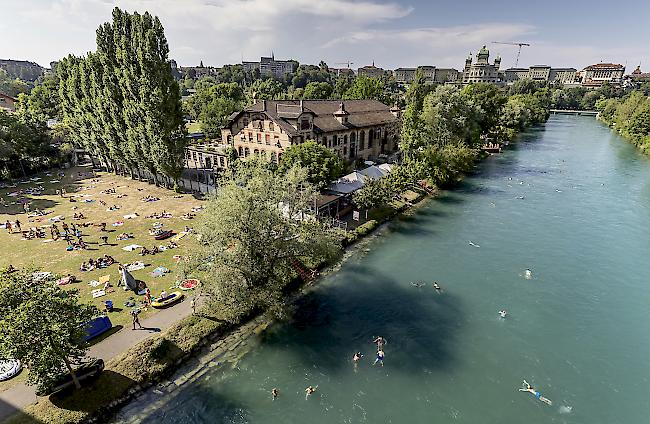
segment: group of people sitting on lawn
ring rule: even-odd
[[[150,255],[154,255],[168,249],[174,249],[178,247],[177,243],[173,241],[170,241],[167,246],[162,246],[162,248],[158,246],[154,246],[150,249],[145,248],[147,247],[142,247],[141,250],[140,254],[141,256]]]
[[[166,212],[168,211],[163,210],[162,212],[157,212],[150,214],[152,215],[145,216],[145,218],[150,219],[155,219],[172,218],[172,213]]]
[[[160,198],[149,195],[142,197],[140,200],[144,202],[154,202],[160,200]]]
[[[87,262],[83,262],[80,267],[80,271],[85,272],[91,271],[95,269],[100,269],[105,268],[117,262],[115,260],[111,255],[106,254],[94,261],[91,257]]]

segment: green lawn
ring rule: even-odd
[[[200,122],[196,121],[191,121],[193,122],[186,123],[186,126],[188,133],[192,134],[193,133],[203,132],[201,130],[201,126]]]
[[[120,279],[117,263],[104,269],[81,273],[79,269],[82,262],[108,254],[121,264],[142,261],[148,265],[145,269],[133,272],[135,278],[146,282],[155,297],[163,290],[170,291],[180,274],[173,255],[184,255],[195,240],[191,234],[177,241],[179,247],[154,255],[140,256],[138,251],[129,252],[122,249],[125,245],[136,244],[151,248],[155,245],[167,245],[171,239],[156,241],[148,233],[154,222],[161,222],[165,229],[171,229],[178,233],[187,225],[191,227],[195,221],[181,219],[182,214],[190,212],[192,207],[201,206],[202,202],[187,194],[180,195],[169,190],[108,173],[101,173],[96,176],[88,174],[91,169],[83,167],[65,171],[65,177],[39,175],[42,180],[25,184],[18,183],[15,188],[1,188],[0,195],[7,205],[0,207],[0,222],[20,220],[22,228],[49,226],[48,218],[63,215],[67,224],[96,223],[107,222],[108,234],[93,226],[82,228],[83,240],[89,244],[90,250],[66,251],[67,244],[64,240],[52,241],[47,227],[45,239],[21,240],[20,233],[8,234],[5,229],[0,229],[0,243],[3,247],[3,253],[0,257],[0,268],[10,264],[17,268],[30,266],[59,275],[73,274],[82,281],[63,288],[79,288],[83,300],[103,308],[103,301],[110,299],[120,311],[108,314],[114,325],[123,325],[126,329],[130,324],[129,309],[122,305],[130,296],[138,301],[142,298],[120,287]],[[88,283],[110,274],[110,281],[115,287],[114,291],[94,300],[90,292],[94,289]],[[48,214],[39,218],[28,218],[21,205],[16,202],[21,196],[31,200],[31,210],[40,209]],[[41,186],[45,189],[42,195],[8,196],[11,192]],[[163,210],[172,213],[173,217],[169,219],[149,219],[144,217]],[[154,278],[148,274],[159,265],[172,270],[163,276]],[[134,234],[134,238],[124,241],[117,241],[116,236],[122,232]],[[66,187],[68,193],[65,198],[56,195],[55,190]],[[159,197],[160,201],[146,202],[139,200],[145,196]],[[108,245],[101,245],[99,238],[102,234],[109,237]],[[73,213],[82,213],[87,219],[73,220]],[[113,187],[117,194],[103,194],[99,192]],[[142,319],[157,311],[150,308],[143,312]],[[106,210],[111,205],[120,205],[120,210],[110,211]],[[133,219],[125,219],[124,215],[135,213],[139,216]],[[80,196],[75,203],[68,201],[71,195]],[[123,226],[114,227],[110,224],[123,220]],[[93,199],[93,203],[83,203],[82,199]],[[102,207],[100,200],[106,201],[107,205]],[[62,180],[57,183],[50,180]]]

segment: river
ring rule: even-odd
[[[459,187],[420,207],[416,213],[393,222],[382,234],[354,251],[338,272],[330,274],[300,303],[291,322],[273,326],[235,368],[211,372],[163,399],[164,405],[149,416],[133,418],[141,405],[131,405],[121,412],[117,421],[192,423],[554,423],[625,424],[649,422],[650,285],[646,266],[650,257],[650,162],[608,128],[590,117],[553,116],[545,126],[529,130],[502,154],[487,159]],[[387,338],[385,366],[372,366],[375,334]],[[518,390],[524,378],[554,403],[551,407]],[[356,369],[350,359],[356,350],[366,354]],[[316,393],[306,400],[304,390],[309,385],[318,386]],[[270,391],[275,386],[281,391],[278,399],[272,402]],[[435,279],[444,288],[439,294],[430,285]],[[411,281],[428,282],[427,287],[415,288]],[[502,308],[509,312],[504,320],[497,315]],[[532,270],[532,279],[525,278],[525,269]]]

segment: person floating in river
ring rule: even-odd
[[[420,288],[424,286],[426,284],[419,282],[411,282],[411,285],[417,288]]]
[[[359,360],[364,356],[360,353],[362,352],[356,352],[353,357],[353,361],[355,364],[359,362]]]
[[[305,390],[306,395],[305,399],[306,399],[311,395],[316,392],[316,390],[318,386],[314,387],[310,385]]]
[[[382,350],[384,346],[387,342],[387,340],[380,336],[378,336],[374,338],[373,343],[377,345],[377,349],[380,350]]]
[[[523,385],[526,387],[522,388],[518,388],[520,392],[528,392],[530,393],[538,399],[543,402],[549,405],[552,405],[552,402],[547,398],[541,395],[541,393],[537,391],[525,380],[523,380]]]
[[[384,364],[383,362],[384,356],[384,351],[380,349],[377,351],[377,355],[373,365],[375,365],[378,363],[380,363],[383,368]]]
[[[502,318],[506,318],[507,314],[507,311],[505,310],[500,310],[499,312],[499,316]]]
[[[436,282],[433,282],[433,288],[438,291],[441,291],[442,290],[440,285]]]
[[[274,400],[278,397],[279,393],[279,389],[275,388],[273,388],[271,392],[272,394],[272,400]]]

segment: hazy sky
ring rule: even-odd
[[[547,64],[558,67],[581,67],[601,61],[626,64],[629,73],[640,61],[646,71],[650,71],[650,30],[648,26],[650,0],[631,0],[615,3],[598,0],[504,0],[500,1],[424,0],[11,0],[0,0],[0,58],[33,60],[44,66],[70,53],[79,55],[95,49],[95,29],[103,22],[110,20],[111,9],[116,6],[131,11],[148,11],[158,16],[164,25],[172,56],[181,65],[219,65],[257,59],[273,51],[278,59],[295,59],[302,63],[318,63],[322,58],[333,68],[340,62],[352,61],[354,68],[372,63],[388,69],[404,66],[430,65],[461,68],[466,55],[487,44],[493,54],[502,54],[502,67],[514,66],[517,46],[490,45],[490,41],[522,41],[533,45],[522,49],[520,65]]]

